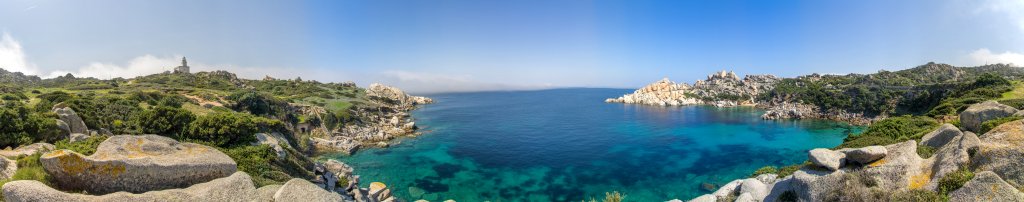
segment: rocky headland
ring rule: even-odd
[[[371,106],[354,108],[354,116],[360,117],[356,123],[332,130],[324,125],[313,126],[311,142],[319,152],[340,152],[348,154],[352,154],[361,147],[388,147],[388,141],[397,137],[415,135],[417,127],[408,112],[423,104],[428,104],[434,102],[430,98],[418,96],[412,96],[397,88],[374,83],[370,85],[365,94],[371,102]],[[304,114],[311,116],[322,117],[325,111],[314,107],[308,107],[312,109],[303,110]]]
[[[770,90],[779,79],[772,75],[748,75],[741,79],[733,72],[727,72],[723,71],[710,75],[704,80],[697,80],[694,84],[676,83],[666,78],[638,89],[631,94],[627,94],[619,97],[606,99],[605,102],[616,103],[638,104],[668,106],[698,105],[702,104],[726,107],[755,104],[755,97],[761,93]]]

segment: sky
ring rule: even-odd
[[[129,77],[164,72],[179,64],[182,56],[187,57],[193,71],[229,70],[245,78],[258,79],[266,76],[332,82],[354,81],[362,87],[374,82],[393,85],[414,93],[423,93],[583,87],[636,88],[663,78],[690,83],[718,70],[731,70],[740,75],[771,74],[788,77],[816,73],[846,74],[905,69],[931,62],[968,66],[1001,63],[1024,64],[1024,0],[802,1],[673,1],[551,0],[475,1],[471,0],[277,1],[251,0],[242,1],[166,0],[142,1],[0,0],[0,68],[48,78],[66,74],[100,78]]]

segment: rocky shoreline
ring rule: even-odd
[[[975,134],[979,125],[987,121],[1020,114],[1019,110],[993,101],[989,101],[973,105],[959,115],[962,128],[947,123],[924,135],[920,141],[910,140],[890,145],[834,150],[819,148],[808,151],[808,163],[786,177],[772,173],[762,174],[752,178],[735,180],[708,194],[689,200],[693,202],[738,201],[849,201],[929,200],[915,197],[917,190],[945,194],[949,201],[1024,201],[1024,178],[1021,174],[1020,162],[1024,162],[1024,119],[1004,123],[979,136]],[[961,186],[952,187],[947,176],[961,177],[964,172],[971,173]],[[934,154],[922,158],[919,147],[934,148]]]
[[[418,96],[412,96],[397,88],[378,84],[371,84],[367,90],[367,96],[372,103],[371,107],[361,107],[354,109],[354,117],[359,117],[358,122],[331,131],[324,125],[314,126],[311,133],[314,135],[309,140],[318,153],[329,153],[338,152],[350,155],[362,147],[389,147],[389,141],[398,137],[416,135],[418,128],[408,112],[423,104],[429,104],[434,101],[430,98]],[[321,108],[311,107],[311,110],[305,110],[306,115],[319,117],[326,111]]]
[[[765,102],[756,100],[758,96],[765,92],[771,91],[781,79],[773,75],[748,75],[741,79],[733,72],[728,72],[724,70],[708,76],[706,80],[697,80],[694,84],[676,83],[666,78],[647,85],[638,89],[632,93],[615,98],[609,98],[604,101],[610,103],[618,103],[667,106],[704,105],[720,107],[752,106],[768,110],[761,117],[766,120],[797,119],[820,119],[844,122],[856,125],[866,125],[885,118],[885,116],[868,117],[858,113],[850,113],[839,109],[821,110],[818,106],[780,101]]]

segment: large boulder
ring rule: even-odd
[[[712,195],[718,198],[724,198],[724,197],[736,194],[738,192],[743,180],[734,180],[720,187],[719,189],[712,193]]]
[[[351,179],[353,174],[354,169],[350,166],[346,164],[336,160],[332,159],[328,159],[324,164],[326,170],[331,172],[338,176],[339,180],[344,178],[345,179]]]
[[[930,165],[931,179],[929,183],[924,187],[929,190],[936,190],[940,179],[950,173],[954,172],[962,167],[967,166],[970,161],[969,151],[973,148],[977,147],[979,139],[973,132],[965,132],[967,133],[962,133],[958,136],[950,138],[950,140],[936,151],[932,157],[926,160],[926,164]]]
[[[937,148],[941,147],[953,139],[958,137],[963,134],[956,126],[947,123],[942,125],[937,129],[923,136],[920,144],[923,145],[932,147]]]
[[[249,175],[243,172],[237,172],[227,177],[218,179],[207,182],[199,183],[183,189],[171,189],[134,194],[126,192],[119,192],[98,196],[63,192],[52,188],[38,181],[30,180],[22,180],[10,182],[3,185],[4,200],[9,202],[36,201],[95,201],[99,202],[106,201],[114,202],[129,201],[216,201],[249,202],[255,198],[255,188]]]
[[[43,153],[51,151],[55,149],[54,145],[47,143],[35,143],[29,145],[21,146],[15,149],[8,148],[0,151],[0,156],[8,158],[14,159],[20,156],[27,155],[33,155],[37,153]]]
[[[118,135],[109,138],[101,143],[93,155],[87,156],[68,150],[58,150],[42,155],[40,161],[47,173],[64,188],[85,190],[90,193],[101,194],[123,191],[135,193],[183,187],[224,177],[236,172],[236,164],[231,158],[214,148],[192,143],[181,143],[166,137],[155,135],[132,136],[128,135]]]
[[[268,186],[261,187],[255,190],[255,197],[252,202],[273,202],[274,200],[274,195],[279,191],[282,186],[283,185],[266,185]]]
[[[53,107],[52,111],[57,114],[60,120],[67,124],[70,133],[75,133],[88,134],[89,132],[83,120],[77,114],[74,110],[69,107],[62,107],[60,105]]]
[[[976,173],[974,178],[967,182],[960,188],[950,193],[950,202],[964,202],[987,201],[1024,201],[1024,195],[1018,190],[1001,179],[999,176],[992,172],[987,171]]]
[[[794,191],[801,201],[839,201],[851,199],[872,197],[870,189],[890,191],[905,190],[909,188],[922,188],[928,181],[928,173],[921,170],[923,161],[916,152],[917,146],[916,141],[911,140],[904,142],[886,146],[887,154],[881,159],[877,160],[858,169],[842,169],[834,171],[824,169],[817,167],[804,167],[773,185],[769,195],[766,199],[773,200],[786,191]],[[870,187],[866,186],[863,182],[876,182]]]
[[[886,156],[888,150],[883,146],[868,146],[861,148],[853,149],[844,151],[845,157],[847,161],[854,162],[862,164],[873,162]]]
[[[976,172],[985,171],[992,171],[1000,176],[1009,183],[1015,187],[1022,187],[1024,184],[1024,119],[1005,123],[989,131],[980,138],[981,142],[971,160]]]
[[[274,201],[291,201],[314,202],[335,202],[343,200],[340,195],[336,193],[327,191],[308,181],[299,178],[295,178],[290,180],[280,187],[278,191],[274,195]]]
[[[814,165],[826,168],[830,170],[837,170],[843,165],[845,154],[841,152],[834,151],[822,148],[817,148],[809,151],[808,156],[809,161],[813,163]]]
[[[972,105],[960,114],[960,119],[961,123],[967,130],[975,132],[979,131],[982,123],[986,121],[1009,116],[1017,112],[1017,109],[1006,105],[1001,104],[995,101],[988,101]]]
[[[761,200],[765,198],[769,193],[767,185],[759,180],[751,178],[752,179],[747,179],[742,182],[740,190],[741,195],[744,194],[749,194],[756,200]]]
[[[707,194],[700,196],[690,200],[687,202],[717,202],[717,198],[713,195]]]

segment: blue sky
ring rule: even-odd
[[[868,73],[883,69],[904,69],[932,61],[964,66],[998,62],[1024,64],[1024,2],[1015,0],[861,1],[581,1],[573,0],[521,1],[309,1],[37,1],[0,1],[0,67],[47,77],[67,73],[98,77],[127,77],[164,71],[175,65],[185,55],[196,70],[226,69],[248,78],[277,77],[356,82],[363,86],[376,81],[416,92],[434,92],[550,88],[555,87],[610,87],[633,88],[666,77],[682,82],[692,82],[722,68],[742,74],[772,74],[792,76],[814,73]]]

